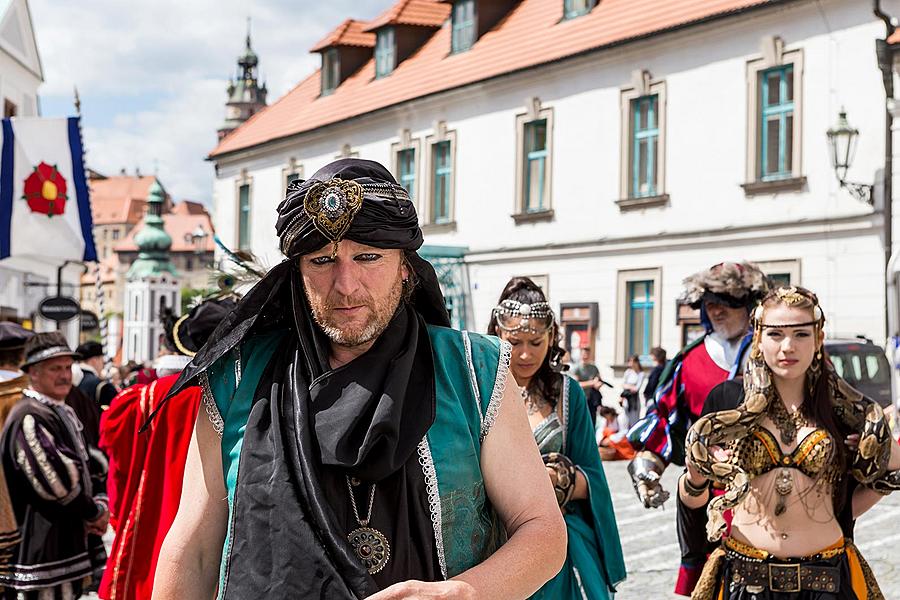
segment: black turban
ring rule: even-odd
[[[352,158],[337,160],[320,169],[308,180],[292,182],[288,187],[286,197],[277,207],[278,215],[276,227],[282,253],[290,259],[320,249],[328,243],[339,241],[323,233],[322,225],[317,223],[308,210],[309,195],[327,189],[327,185],[336,178],[345,182],[354,182],[362,188],[363,201],[345,233],[337,237],[380,248],[415,251],[422,245],[423,239],[414,204],[410,200],[406,190],[399,186],[390,172],[377,162]],[[341,205],[334,214],[351,210]]]
[[[316,186],[337,179],[355,182],[363,187],[363,201],[342,238],[379,248],[403,250],[409,264],[415,274],[416,284],[410,302],[414,310],[429,324],[450,327],[449,317],[436,274],[431,264],[415,253],[424,242],[414,205],[387,169],[375,161],[350,158],[337,160],[320,169],[308,180],[292,182],[288,187],[285,199],[279,204],[276,231],[281,241],[281,250],[289,258],[270,270],[222,321],[170,391],[170,397],[191,383],[216,360],[238,345],[255,329],[271,327],[276,322],[292,322],[284,318],[292,309],[290,299],[291,272],[298,268],[292,259],[319,249],[333,241],[317,228],[304,206],[308,193]]]

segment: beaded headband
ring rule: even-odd
[[[765,308],[763,303],[758,304],[753,314],[753,319],[757,327],[761,329],[768,328],[794,328],[808,326],[821,326],[824,322],[824,315],[816,299],[800,292],[795,286],[777,288],[774,292],[775,297],[784,304],[788,306],[794,306],[806,301],[814,302],[813,312],[814,316],[814,320],[800,323],[779,325],[762,323]]]
[[[493,314],[497,321],[497,326],[508,333],[522,332],[527,333],[542,334],[549,330],[554,321],[554,314],[548,302],[522,303],[514,300],[506,299],[493,309]]]

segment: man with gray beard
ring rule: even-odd
[[[684,466],[685,449],[684,442],[687,431],[703,412],[703,407],[709,393],[719,383],[741,375],[750,343],[750,312],[768,290],[768,280],[759,267],[751,263],[723,262],[686,278],[683,302],[699,310],[706,334],[686,346],[669,364],[660,377],[653,404],[648,409],[647,416],[629,429],[628,438],[638,453],[628,467],[637,495],[646,508],[657,508],[668,499],[669,493],[660,486],[659,479],[669,462]],[[675,594],[690,595],[700,575],[708,553],[708,543],[705,536],[705,508],[689,509],[678,499],[677,528],[682,554],[682,561],[675,589]],[[679,481],[679,488],[694,496],[704,495],[710,497],[709,481],[685,472]]]
[[[367,160],[340,159],[317,171],[310,180],[292,182],[278,210],[276,232],[286,260],[271,270],[239,303],[183,372],[170,395],[195,382],[203,388],[203,403],[188,456],[182,505],[162,548],[154,590],[154,599],[233,598],[302,598],[391,600],[405,598],[525,598],[560,571],[566,552],[566,530],[509,369],[510,348],[495,338],[452,330],[434,269],[416,253],[423,240],[413,202],[382,165]]]

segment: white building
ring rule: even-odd
[[[219,143],[211,155],[217,170],[214,193],[216,230],[227,245],[249,248],[276,263],[275,210],[290,176],[308,176],[338,156],[354,155],[383,162],[415,195],[430,255],[463,256],[454,311],[468,329],[484,331],[500,290],[512,275],[530,275],[541,281],[568,327],[567,341],[577,330],[596,346],[599,364],[622,366],[626,355],[660,345],[674,353],[691,334],[696,315],[677,304],[684,276],[724,260],[745,259],[758,262],[770,273],[818,292],[832,335],[862,334],[883,342],[886,313],[881,180],[885,146],[885,92],[875,53],[876,39],[885,38],[885,25],[873,15],[871,3],[857,0],[719,0],[699,3],[682,0],[591,1],[401,0],[372,23],[346,22],[316,46],[325,66]],[[854,197],[837,182],[826,136],[843,106],[859,134],[858,150],[847,180],[876,184],[874,207]],[[883,2],[885,11],[900,16],[900,2]]]
[[[43,82],[43,71],[34,32],[34,26],[27,0],[0,0],[0,99],[4,118],[16,116],[35,116],[41,114],[37,90]],[[58,264],[20,258],[9,258],[0,263],[0,320],[26,321],[33,319],[39,303],[44,297],[57,295],[56,282]],[[77,264],[64,269],[62,295],[78,297],[76,283],[81,272]],[[74,346],[78,340],[78,320],[67,322],[64,332]],[[56,323],[37,318],[33,325],[38,330],[56,329]]]

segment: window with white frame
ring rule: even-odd
[[[452,185],[453,169],[451,141],[441,141],[432,144],[432,197],[431,212],[432,222],[437,224],[449,222],[450,218],[451,189]]]
[[[401,150],[397,154],[397,161],[398,181],[408,192],[411,200],[415,203],[416,181],[416,149],[411,147]]]
[[[650,363],[649,352],[652,347],[659,345],[660,339],[661,316],[660,304],[661,268],[622,271],[618,272],[617,301],[616,362],[623,365],[629,356],[638,355],[643,363]]]
[[[591,11],[596,4],[596,0],[564,0],[564,18],[566,19],[575,18],[584,15]]]
[[[636,198],[650,197],[657,195],[658,185],[659,139],[659,96],[654,94],[637,98],[631,101],[631,126],[630,155],[631,170],[629,197]]]
[[[237,229],[236,233],[237,241],[237,248],[240,250],[250,250],[251,240],[251,188],[252,180],[245,174],[236,182],[237,210]]]
[[[517,138],[517,161],[516,214],[513,215],[517,222],[528,221],[527,215],[545,215],[552,209],[551,196],[553,113],[553,108],[542,108],[539,98],[531,98],[528,112],[516,116]]]
[[[633,84],[621,91],[622,124],[621,129],[621,193],[620,208],[641,207],[665,203],[665,122],[666,86],[664,81],[652,81],[648,71],[637,71],[633,76]]]
[[[456,53],[465,51],[473,46],[476,38],[476,29],[477,25],[476,14],[476,4],[475,0],[455,0],[453,4],[451,19],[452,34],[451,37],[451,52]]]
[[[743,188],[749,193],[766,190],[774,186],[802,186],[801,146],[803,54],[801,50],[785,50],[783,41],[775,37],[767,37],[761,43],[761,57],[747,63],[747,99],[749,115],[747,137],[747,182]]]
[[[321,84],[321,95],[329,95],[337,88],[340,82],[340,60],[338,48],[329,48],[322,53]]]
[[[377,31],[376,35],[375,58],[375,74],[376,78],[380,78],[389,75],[394,69],[396,65],[396,48],[395,31],[393,27],[383,27]]]
[[[773,286],[781,286],[802,285],[801,280],[801,259],[785,259],[781,260],[757,261],[756,264],[766,275]]]
[[[420,140],[412,137],[409,129],[403,129],[398,132],[399,140],[391,144],[391,151],[393,172],[398,183],[406,189],[411,199],[421,214],[427,215],[428,211],[423,207],[418,205],[419,165],[421,159],[420,150]]]

